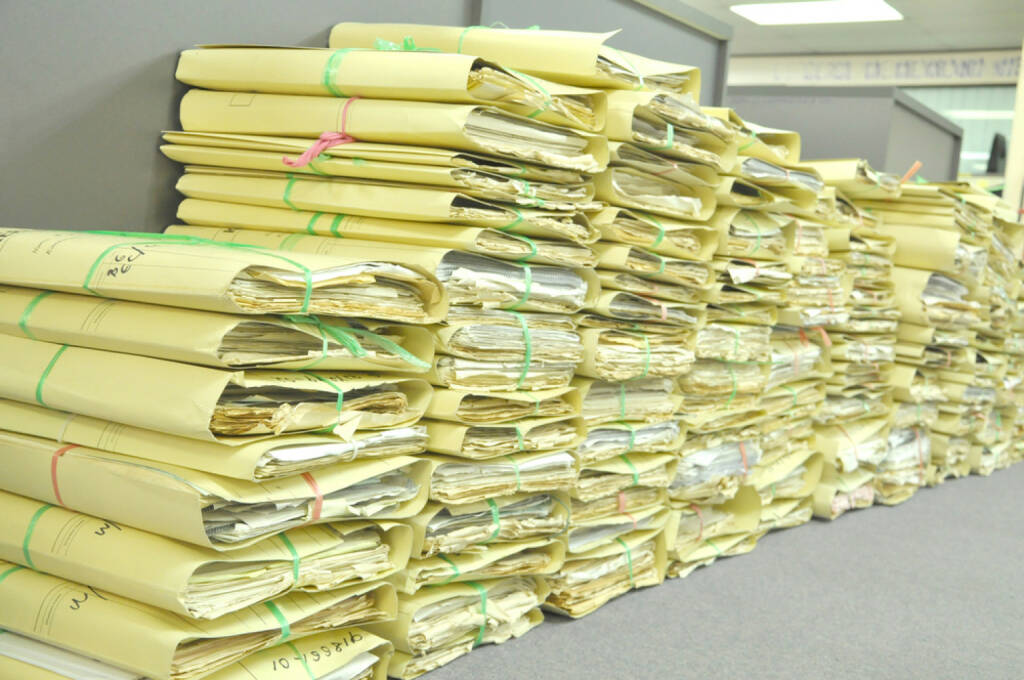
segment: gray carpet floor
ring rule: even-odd
[[[765,536],[752,553],[722,560],[685,578],[625,595],[579,621],[553,617],[520,639],[499,646],[486,646],[427,676],[430,680],[539,679],[547,680],[755,678],[759,680],[961,678],[995,680],[1024,678],[1024,462],[985,478],[974,476],[919,491],[908,503],[892,508],[878,506],[849,513],[832,523],[816,522]]]

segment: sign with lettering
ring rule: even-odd
[[[1014,50],[842,55],[815,55],[772,57],[732,57],[729,64],[728,85],[790,85],[795,86],[888,85],[900,86],[1016,84],[1021,64],[1021,52]]]

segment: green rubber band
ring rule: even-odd
[[[272,614],[279,623],[281,631],[281,636],[279,641],[287,640],[291,634],[290,625],[280,610],[274,602],[268,601],[264,603],[266,607]]]
[[[512,233],[508,233],[507,235],[522,241],[526,243],[530,247],[531,251],[530,253],[516,260],[521,263],[528,262],[538,255],[538,248],[535,242],[530,238],[523,235]]]
[[[631,424],[627,422],[620,423],[628,429],[630,434],[629,439],[628,447],[625,454],[632,452],[635,446],[636,432],[635,428]],[[636,484],[636,476],[634,472],[635,480],[634,484]]]
[[[522,452],[525,450],[525,446],[524,437],[518,424],[517,424],[512,427],[514,427],[517,440],[518,451]]]
[[[732,379],[732,390],[725,404],[724,403],[724,408],[728,409],[731,405],[737,393],[738,387],[738,381],[734,369],[731,365],[727,365]]]
[[[282,199],[285,204],[294,211],[299,211],[299,208],[294,205],[291,200],[290,195],[293,187],[298,178],[297,176],[291,173],[287,173],[288,181],[282,195]]]
[[[511,311],[517,309],[528,301],[531,293],[533,279],[531,266],[524,263],[522,266],[524,273],[524,290],[522,296],[511,306],[505,309],[507,311]]]
[[[650,214],[637,212],[638,215],[645,221],[651,223],[658,228],[658,234],[653,243],[648,248],[655,249],[660,245],[666,234],[665,228],[657,218]]]
[[[625,556],[626,556],[630,583],[631,587],[635,588],[636,586],[634,578],[633,563],[631,551],[629,547],[621,537],[617,537],[616,539],[619,544],[623,547]]]
[[[624,383],[620,383],[619,400],[620,420],[626,420],[626,387]]]
[[[519,323],[521,328],[524,345],[524,354],[523,367],[516,385],[516,390],[521,390],[525,382],[531,367],[532,359],[532,336],[526,319],[521,313],[514,311],[509,312],[515,316]]]
[[[865,414],[870,414],[871,410],[867,402],[864,398],[861,397],[860,400],[863,410],[864,408]]]
[[[332,387],[337,393],[337,399],[336,406],[338,413],[342,412],[344,397],[344,391],[336,384],[332,381],[316,373],[310,372],[304,372],[305,374],[313,377],[320,381],[325,383]]]
[[[296,232],[298,233],[293,233],[285,237],[278,246],[280,250],[290,250],[295,247],[296,243],[300,240],[305,237],[305,234]]]
[[[346,95],[338,89],[334,83],[337,76],[337,70],[343,57],[349,52],[356,48],[342,48],[334,51],[325,63],[322,78],[322,84],[329,94],[335,97],[345,97]]]
[[[438,553],[436,556],[440,559],[449,564],[452,569],[452,575],[445,580],[435,585],[440,586],[450,583],[461,576],[461,572],[458,566],[449,558],[443,553]]]
[[[516,491],[517,493],[521,491],[521,479],[520,468],[518,462],[510,455],[506,455],[503,457],[507,458],[513,467],[516,481]]]
[[[738,328],[733,328],[734,338],[733,355],[734,359],[738,360],[740,334]]]
[[[526,175],[528,171],[525,165],[516,163],[506,160],[506,164],[507,163],[514,166],[519,168],[519,172],[510,176],[517,177],[521,177]]]
[[[661,275],[665,272],[666,264],[666,259],[655,253],[651,252],[648,254],[658,259],[659,263],[659,269],[655,272],[647,272],[638,274],[642,277],[648,278]]]
[[[615,51],[631,70],[634,75],[638,78],[639,82],[633,89],[636,90],[640,90],[644,89],[645,85],[644,79],[642,75],[635,67],[632,63],[620,50],[614,48],[610,48]]]
[[[526,391],[522,391],[522,394],[531,398],[534,402],[534,410],[530,417],[534,417],[538,416],[540,411],[541,399],[537,396],[530,392]]]
[[[650,367],[651,353],[650,342],[648,336],[644,334],[640,334],[640,335],[644,341],[644,350],[645,352],[643,368],[641,374],[632,379],[647,378]]]
[[[364,166],[369,164],[369,162],[362,158],[356,157],[351,157],[351,161],[354,166]]]
[[[295,584],[298,584],[299,580],[300,566],[301,559],[293,544],[284,532],[278,535],[278,536],[292,556],[292,571]]]
[[[633,462],[629,459],[628,455],[624,453],[619,456],[627,465],[630,469],[632,474],[633,480],[633,486],[639,486],[639,472]]]
[[[344,214],[337,214],[332,220],[329,230],[332,235],[338,238],[345,238],[338,231],[343,221],[347,216]]]
[[[305,229],[306,233],[312,235],[316,235],[315,231],[314,226],[317,221],[324,213],[322,212],[315,212],[308,222]]]
[[[715,550],[717,554],[716,556],[721,556],[723,552],[719,549],[717,545],[713,543],[710,539],[705,539],[705,542]]]
[[[42,373],[37,383],[35,394],[35,400],[44,407],[49,407],[43,400],[42,393],[44,383],[62,354],[68,349],[68,345],[61,345],[54,354]]]
[[[527,115],[528,118],[534,118],[545,112],[550,110],[552,102],[551,94],[538,81],[524,73],[507,68],[505,70],[523,78],[532,84],[542,92],[545,98],[543,108],[537,109],[532,113]]]
[[[22,566],[18,565],[9,568],[5,571],[0,574],[0,583],[2,583],[10,574],[26,568]]]
[[[648,149],[657,150],[669,150],[673,148],[674,144],[674,126],[670,123],[666,123],[667,126],[666,141],[664,145],[659,147],[651,146],[647,146]]]
[[[432,365],[421,359],[391,340],[378,334],[365,329],[353,328],[349,328],[347,332],[367,338],[373,342],[395,354],[408,363],[422,369],[427,369]],[[332,326],[327,325],[326,328],[330,329]]]
[[[741,147],[737,149],[737,153],[741,152],[753,145],[759,140],[755,132],[750,132],[751,141]]]
[[[327,324],[314,315],[282,315],[283,320],[296,324],[308,324],[316,326],[322,335],[326,334],[343,346],[356,358],[364,358],[368,353],[353,336],[358,329],[346,328]],[[326,354],[326,340],[324,346],[324,354]]]
[[[516,213],[516,219],[510,223],[502,227],[499,227],[499,230],[509,232],[516,226],[524,221],[524,217],[521,210],[517,208],[509,208]]]
[[[29,330],[27,324],[29,317],[35,308],[42,299],[52,294],[55,291],[43,291],[34,297],[29,303],[21,315],[18,322],[18,326],[25,336],[33,340],[38,340]]]
[[[757,238],[755,246],[750,255],[758,252],[761,246],[762,240],[762,232],[759,224],[746,212],[741,213],[757,231]]]
[[[332,175],[321,170],[315,166],[314,161],[310,161],[308,164],[309,169],[315,174],[322,176],[329,177]],[[331,160],[330,156],[322,153],[316,157],[315,161],[326,161]]]
[[[25,533],[22,544],[22,552],[27,565],[32,569],[36,571],[36,567],[32,559],[29,548],[32,535],[35,529],[37,523],[41,516],[48,510],[54,506],[50,504],[44,504],[36,511],[30,520]]]
[[[792,404],[789,410],[790,412],[797,407],[798,403],[798,397],[797,393],[795,389],[787,385],[782,385],[782,388],[790,392],[792,396]]]
[[[489,543],[499,536],[501,527],[500,524],[500,509],[494,500],[489,497],[486,501],[490,508],[492,523],[495,528],[491,535],[486,540],[482,542],[484,544]]]
[[[772,482],[769,487],[772,495],[772,498],[775,498],[776,494],[777,494],[776,489],[776,483]]]
[[[481,613],[483,617],[483,621],[480,626],[476,637],[473,644],[474,648],[482,643],[484,635],[486,631],[487,619],[487,590],[477,582],[471,581],[466,583],[476,589],[480,597],[481,605]]]
[[[304,656],[292,642],[286,642],[287,646],[294,652],[304,668],[308,676],[309,680],[317,680],[318,676],[314,673],[308,664]]]
[[[467,26],[462,32],[459,37],[457,45],[457,53],[461,54],[463,49],[463,42],[466,35],[471,29],[480,28],[489,28],[486,26],[481,26]]]
[[[549,496],[552,500],[559,504],[566,512],[566,520],[561,531],[553,536],[554,537],[562,536],[571,526],[571,511],[568,505],[552,492]]]

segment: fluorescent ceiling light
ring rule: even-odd
[[[1014,115],[1014,110],[950,110],[945,112],[946,116],[963,120],[1012,120]]]
[[[731,11],[759,25],[785,25],[893,21],[903,20],[902,14],[882,0],[813,0],[811,1],[758,3],[739,4],[730,6]]]

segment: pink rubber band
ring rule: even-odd
[[[347,99],[342,109],[341,120],[341,130],[337,132],[323,132],[313,144],[296,159],[291,159],[286,156],[282,158],[284,164],[290,167],[297,168],[306,166],[314,160],[328,148],[351,143],[358,140],[346,133],[348,108],[353,101],[361,97],[354,96]]]
[[[57,473],[58,461],[60,457],[70,450],[79,447],[73,444],[60,448],[54,452],[51,459],[51,478],[55,499],[60,506],[66,507],[62,499],[59,489]]]
[[[310,473],[308,472],[302,474],[302,477],[307,483],[315,494],[315,500],[312,515],[309,523],[313,523],[319,521],[321,517],[323,505],[323,494],[316,481]]]

